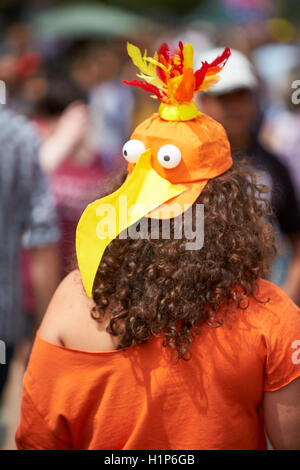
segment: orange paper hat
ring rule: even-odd
[[[193,45],[179,43],[177,50],[170,52],[167,44],[163,44],[153,58],[142,55],[138,48],[128,43],[127,50],[134,64],[140,69],[139,80],[123,81],[127,84],[140,87],[149,92],[161,101],[158,112],[135,128],[130,140],[123,147],[123,155],[129,163],[127,180],[117,191],[89,205],[83,214],[77,227],[76,246],[79,267],[86,292],[90,296],[98,267],[105,249],[112,240],[125,229],[145,216],[153,218],[167,219],[180,215],[197,200],[208,180],[222,174],[232,166],[232,161],[229,142],[224,128],[216,121],[204,114],[199,112],[193,100],[195,93],[207,90],[219,80],[218,74],[226,63],[230,55],[230,49],[226,48],[223,53],[211,63],[203,62],[199,70],[193,72]]]

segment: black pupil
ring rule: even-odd
[[[127,156],[127,150],[124,150],[123,154],[124,152],[124,156]]]
[[[170,156],[166,155],[164,157],[164,161],[170,161]]]

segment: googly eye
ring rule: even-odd
[[[174,168],[178,166],[181,160],[181,153],[179,149],[179,148],[174,145],[169,144],[161,147],[158,152],[157,157],[160,164],[165,168],[170,169]]]
[[[131,163],[136,163],[143,152],[145,152],[146,148],[144,144],[144,143],[139,140],[135,139],[133,139],[126,142],[123,147],[122,150],[123,155],[126,160]]]

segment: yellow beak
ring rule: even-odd
[[[159,175],[151,166],[151,150],[147,149],[140,157],[132,173],[121,187],[115,192],[88,205],[81,217],[78,224],[76,234],[76,253],[83,284],[88,297],[91,297],[95,277],[104,252],[109,243],[123,231],[156,208],[185,191],[185,187],[178,185],[174,185]]]

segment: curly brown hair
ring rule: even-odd
[[[110,319],[106,332],[119,337],[118,349],[126,348],[138,343],[144,343],[154,335],[163,335],[163,345],[171,347],[175,352],[177,358],[187,360],[191,357],[189,349],[195,336],[200,333],[201,324],[205,322],[214,327],[223,325],[223,321],[214,315],[224,307],[224,312],[247,308],[250,295],[259,302],[265,302],[269,299],[258,299],[255,290],[256,279],[266,276],[277,251],[275,235],[272,225],[268,219],[272,214],[270,203],[264,194],[270,189],[264,185],[258,184],[256,175],[246,163],[240,161],[234,163],[230,169],[220,176],[210,180],[193,206],[200,203],[204,205],[204,245],[200,250],[186,250],[186,238],[176,239],[150,239],[150,229],[147,239],[114,239],[107,248],[98,269],[93,288],[93,298],[96,306],[91,311],[92,318],[99,322],[105,319]],[[174,222],[172,218],[171,223],[171,235]],[[194,211],[191,223],[195,223]]]

